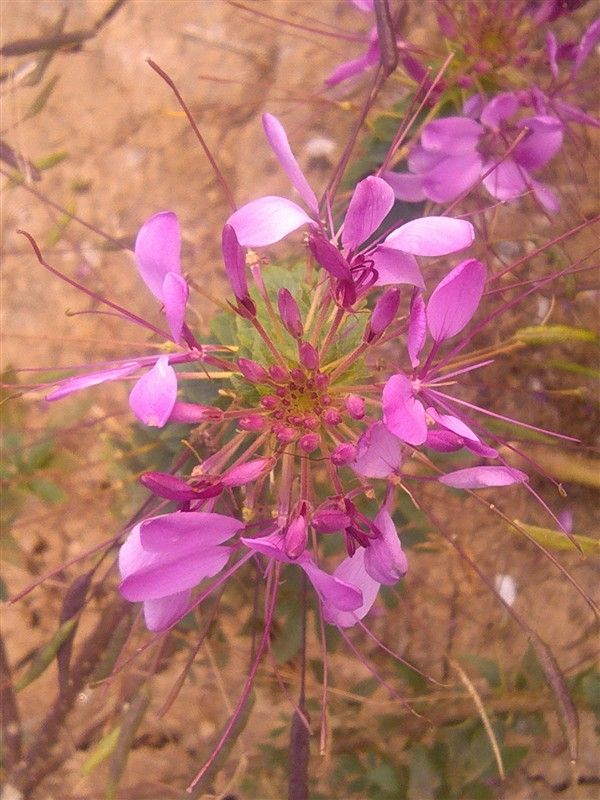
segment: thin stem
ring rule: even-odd
[[[288,800],[308,800],[308,768],[310,752],[310,732],[302,720],[308,716],[305,706],[306,647],[307,580],[306,574],[302,571],[301,582],[301,660],[300,677],[301,681],[298,705],[302,717],[298,711],[294,712],[291,728],[289,756],[289,769]]]

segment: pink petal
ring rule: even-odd
[[[384,421],[388,429],[400,439],[412,445],[419,445],[424,443],[427,437],[427,427],[424,407],[420,401],[416,399],[410,378],[402,374],[395,374],[387,381],[382,394]]]
[[[250,460],[246,462],[230,468],[224,474],[222,479],[223,485],[230,487],[240,486],[254,481],[265,474],[274,464],[273,459],[264,457]]]
[[[581,109],[577,107],[556,98],[553,101],[553,108],[558,115],[564,120],[571,120],[585,125],[589,125],[595,127],[600,127],[600,120],[586,113]]]
[[[492,128],[497,128],[502,121],[515,114],[520,106],[518,98],[516,94],[511,92],[506,92],[497,95],[485,105],[480,116],[480,121],[485,125]]]
[[[391,171],[386,171],[381,175],[392,188],[396,199],[407,202],[417,202],[425,200],[426,196],[422,187],[422,179],[421,175],[409,173],[399,173]]]
[[[231,548],[220,546],[173,553],[153,553],[154,563],[125,577],[119,588],[121,593],[127,600],[134,601],[158,599],[193,588],[205,578],[214,576],[224,568],[231,554]]]
[[[177,379],[175,371],[169,364],[169,357],[165,355],[160,357],[152,368],[140,378],[134,386],[129,396],[129,404],[131,409],[140,421],[149,426],[158,427],[163,427],[167,422],[175,404],[177,393]]]
[[[435,120],[427,124],[424,128],[421,135],[421,144],[426,150],[448,154],[462,154],[474,151],[483,132],[482,126],[472,118],[456,116],[458,117],[446,117]]]
[[[240,245],[248,247],[259,247],[269,245],[277,242],[303,225],[314,222],[299,205],[285,198],[274,196],[266,196],[253,201],[243,206],[232,214],[226,222],[234,228]]]
[[[481,156],[476,152],[449,156],[440,161],[436,166],[421,175],[423,190],[427,197],[435,202],[442,203],[450,202],[466,192],[476,184],[483,171],[483,162]]]
[[[365,571],[365,548],[359,548],[352,557],[345,558],[334,572],[334,577],[360,590],[362,594],[362,605],[352,611],[342,611],[331,604],[324,603],[323,608],[324,619],[329,623],[342,627],[351,627],[368,613],[375,601],[381,584],[376,581]]]
[[[561,148],[563,141],[563,124],[554,116],[537,116],[524,119],[519,122],[519,128],[528,128],[530,132],[526,136],[513,150],[512,157],[516,163],[527,170],[533,170],[543,167]]]
[[[145,550],[158,553],[167,552],[173,552],[178,549],[190,547],[196,548],[213,546],[221,544],[245,527],[244,523],[233,517],[211,512],[175,512],[146,519],[140,525],[141,544]]]
[[[516,469],[502,466],[483,466],[464,469],[449,473],[438,480],[445,485],[461,489],[472,489],[511,485],[511,484],[525,482],[529,479],[526,474]]]
[[[440,342],[457,334],[467,325],[478,307],[484,288],[486,275],[484,265],[474,259],[468,259],[457,266],[440,282],[432,294],[427,307],[427,321],[430,332],[436,342]]]
[[[556,79],[558,78],[559,72],[557,61],[557,57],[558,43],[555,34],[549,31],[546,35],[545,39],[546,43],[546,51],[552,76]]]
[[[464,444],[463,438],[445,429],[430,429],[428,433],[425,446],[439,452],[455,452],[463,448]]]
[[[326,240],[323,236],[317,235],[311,235],[309,238],[309,248],[317,263],[325,269],[332,275],[340,280],[347,281],[352,281],[352,276],[348,262],[336,246]]]
[[[248,290],[246,276],[246,269],[245,254],[239,243],[234,228],[227,223],[222,230],[222,251],[225,268],[228,279],[235,296],[239,300],[243,300],[248,297]]]
[[[453,218],[432,216],[413,220],[401,226],[390,234],[384,241],[386,246],[419,256],[439,256],[465,249],[471,245],[474,239],[474,228],[470,222]]]
[[[368,47],[364,54],[354,59],[349,60],[339,65],[325,80],[325,84],[330,87],[337,85],[342,82],[358,75],[366,71],[379,62],[380,58],[377,30],[375,26],[370,32],[369,37],[370,42]]]
[[[132,374],[141,366],[136,362],[125,364],[122,366],[110,369],[94,372],[64,380],[60,385],[49,393],[45,399],[49,401],[57,400],[69,395],[77,391],[106,382],[117,380]]]
[[[164,279],[162,289],[162,298],[168,324],[174,341],[178,343],[180,341],[183,327],[186,307],[189,295],[189,288],[185,279],[179,274],[172,272],[168,272]]]
[[[189,606],[190,596],[189,590],[181,592],[158,599],[148,600],[144,601],[143,609],[146,626],[150,631],[162,631],[167,629],[174,623],[182,618],[187,612]]]
[[[332,607],[344,612],[350,612],[361,607],[363,601],[362,594],[359,588],[335,576],[330,575],[318,567],[306,553],[298,562],[299,566],[304,570],[324,605],[328,607]]]
[[[270,145],[291,182],[314,215],[318,218],[318,202],[315,194],[309,185],[290,147],[286,133],[280,121],[269,113],[263,115],[262,119],[264,130]]]
[[[409,321],[407,346],[408,352],[412,367],[415,368],[419,365],[419,356],[426,339],[426,313],[425,304],[421,293],[416,293],[411,301]]]
[[[360,437],[357,447],[357,456],[352,466],[356,473],[365,477],[374,478],[384,478],[399,470],[402,463],[401,443],[397,437],[390,433],[382,422],[378,422],[373,425]]]
[[[290,563],[291,559],[286,554],[284,548],[285,540],[283,535],[279,531],[266,536],[253,538],[241,537],[240,541],[250,549],[263,554],[278,561]]]
[[[512,158],[508,157],[503,161],[496,165],[495,169],[483,179],[483,184],[489,193],[498,200],[513,200],[520,196],[529,190],[531,180],[529,174],[524,168],[519,166]],[[484,168],[486,172],[490,168],[491,164],[487,164]]]
[[[132,601],[163,598],[186,590],[193,587],[205,577],[220,571],[228,560],[232,548],[224,547],[207,547],[201,542],[191,542],[172,551],[150,552],[141,546],[141,522],[132,529],[119,551],[118,564],[123,583],[120,588],[125,598]]]
[[[552,213],[557,213],[560,209],[560,202],[555,192],[545,185],[531,178],[531,185],[536,198],[546,210]]]
[[[424,288],[424,280],[415,257],[398,249],[379,245],[368,255],[373,261],[373,265],[379,274],[375,285],[382,286],[393,284],[407,284],[414,285],[420,288]]]
[[[461,419],[449,414],[442,414],[432,407],[426,409],[426,414],[438,424],[464,438],[475,442],[479,442],[479,438]]]
[[[477,93],[468,98],[464,103],[462,109],[462,114],[468,117],[475,118],[479,117],[483,108],[485,98],[481,94]]]
[[[345,217],[342,235],[342,243],[345,249],[352,251],[368,239],[379,227],[393,206],[395,200],[393,189],[381,178],[370,176],[359,182],[356,186]]]
[[[324,81],[327,86],[331,87],[335,86],[344,81],[361,74],[370,68],[373,64],[372,60],[367,52],[357,58],[349,60],[338,65],[330,75]]]
[[[423,175],[422,174],[434,168],[444,160],[447,156],[443,153],[429,151],[417,143],[410,149],[407,161],[409,170],[414,173]]]
[[[465,447],[472,452],[484,458],[497,458],[499,454],[497,450],[491,447],[480,440],[476,441],[465,439],[464,442]]]
[[[600,39],[600,18],[598,18],[587,28],[582,37],[578,46],[573,69],[573,75],[575,76],[585,61]]]
[[[373,4],[374,0],[352,0],[352,2],[356,7],[356,8],[365,13],[369,13],[373,12],[374,8]]]
[[[150,290],[158,299],[163,300],[162,292],[164,279],[167,273],[181,274],[180,258],[181,246],[181,238],[179,222],[174,212],[159,212],[144,223],[138,233],[135,244],[135,259],[138,271],[143,280]]]
[[[370,577],[381,584],[392,585],[405,575],[408,569],[408,562],[403,550],[393,521],[387,510],[383,508],[375,517],[374,524],[382,535],[370,541],[365,553],[364,560],[365,568]]]

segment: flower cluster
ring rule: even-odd
[[[453,55],[452,61],[445,64],[446,73],[432,82],[427,67],[408,52],[418,50],[400,39],[395,42],[405,72],[425,90],[429,106],[438,103],[444,114],[423,126],[418,143],[410,146],[406,163],[408,171],[385,171],[383,176],[393,188],[397,199],[409,202],[428,200],[441,204],[455,201],[481,184],[493,198],[503,202],[512,201],[530,192],[547,212],[557,213],[561,205],[555,192],[535,177],[561,150],[569,122],[598,127],[600,121],[575,104],[573,96],[582,89],[580,71],[600,39],[600,18],[591,23],[578,42],[559,42],[553,30],[545,30],[545,56],[539,64],[543,47],[531,47],[543,26],[577,7],[577,2],[568,7],[551,0],[526,8],[527,13],[517,4],[482,4],[478,6],[447,3],[437,15],[440,33]],[[364,55],[340,65],[325,82],[332,87],[380,63],[378,27],[372,27],[368,47]],[[350,0],[361,11],[373,15],[374,7],[370,0]],[[475,91],[463,101],[460,115],[448,114],[448,107],[457,107],[457,97]],[[526,78],[525,66],[533,67],[538,83],[532,83]]]
[[[470,256],[451,269],[431,292],[417,259],[430,259],[469,249],[474,243],[474,227],[465,220],[442,216],[385,224],[394,203],[394,192],[384,179],[371,175],[357,184],[344,217],[335,225],[333,209],[325,202],[324,214],[290,147],[284,128],[274,116],[264,115],[265,136],[305,206],[280,196],[256,198],[233,213],[223,227],[222,246],[224,265],[233,294],[230,329],[244,331],[245,350],[240,352],[234,340],[201,345],[185,322],[188,289],[180,267],[180,228],[173,212],[159,212],[142,225],[135,244],[138,273],[162,305],[171,336],[167,353],[110,363],[100,370],[62,380],[47,396],[50,401],[101,382],[137,377],[128,401],[134,413],[144,424],[161,428],[171,422],[192,424],[222,445],[185,474],[146,472],[140,480],[151,493],[174,506],[172,511],[144,519],[131,530],[120,550],[121,593],[130,601],[143,601],[146,624],[151,631],[168,629],[251,559],[262,559],[267,573],[283,563],[300,569],[313,586],[324,620],[340,627],[352,626],[370,611],[381,585],[394,584],[409,568],[393,519],[396,494],[405,490],[413,475],[403,467],[408,455],[423,452],[425,465],[435,453],[462,450],[473,457],[473,466],[425,476],[451,487],[468,489],[524,483],[528,476],[504,463],[481,425],[464,416],[461,408],[487,413],[446,392],[449,380],[489,362],[453,370],[444,345],[464,331],[477,311],[486,280],[486,266]],[[304,260],[290,265],[282,287],[270,286],[269,269],[253,249],[272,245],[304,227]],[[181,367],[197,362],[205,375],[231,381],[226,396],[211,406],[180,400],[180,390],[198,374]],[[330,573],[324,568],[321,540],[337,534],[347,554]],[[194,598],[190,591],[211,577],[213,581]],[[375,514],[367,510],[372,496],[381,497]],[[421,358],[429,332],[432,343],[425,359]]]

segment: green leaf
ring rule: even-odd
[[[15,692],[19,692],[40,676],[53,661],[59,648],[71,633],[77,622],[77,618],[73,618],[62,624],[52,639],[37,652],[27,672],[14,685]]]
[[[474,654],[463,654],[460,659],[473,665],[477,670],[486,680],[491,687],[498,688],[501,684],[501,678],[499,665],[496,661],[478,656]]]
[[[600,335],[586,328],[577,328],[565,325],[540,325],[523,328],[516,331],[512,338],[530,345],[539,345],[570,342],[576,341],[598,343],[600,342]]]
[[[57,165],[69,157],[69,153],[66,151],[57,151],[34,161],[34,166],[38,168],[41,171],[47,170]]]
[[[23,118],[23,121],[31,118],[42,111],[50,97],[59,79],[60,75],[56,75],[49,79],[49,80],[37,95],[32,104],[26,112]]]
[[[560,361],[557,360],[548,362],[548,366],[552,368],[557,369],[582,376],[594,380],[600,380],[600,370],[586,365],[579,364],[574,362]]]
[[[27,468],[32,471],[40,469],[44,469],[50,466],[55,455],[55,442],[52,440],[47,440],[31,447],[28,451],[27,464]]]
[[[434,765],[426,748],[423,745],[418,744],[411,746],[410,753],[410,770],[407,796],[409,800],[434,800],[436,791],[441,783],[441,778]]]
[[[132,700],[124,714],[115,746],[112,753],[105,796],[107,800],[115,800],[121,778],[124,772],[135,733],[141,723],[150,702],[150,696],[147,688],[143,687],[137,696]]]
[[[514,520],[515,524],[527,532],[531,538],[548,549],[577,552],[576,548],[566,535],[561,531],[532,525],[524,523],[518,520]],[[582,552],[588,555],[600,555],[600,540],[590,537],[576,534],[572,534],[573,538],[581,548]],[[519,531],[512,530],[516,533]]]
[[[120,734],[121,726],[119,725],[114,728],[101,739],[92,749],[82,766],[80,771],[83,776],[89,775],[105,760],[111,755],[115,748]]]
[[[34,477],[27,481],[27,488],[34,494],[46,503],[54,505],[67,500],[67,495],[61,488],[51,481],[44,478]]]

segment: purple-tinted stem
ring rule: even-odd
[[[418,674],[426,680],[438,686],[445,688],[451,688],[451,685],[442,683],[426,673],[422,671],[397,653],[389,648],[366,626],[362,620],[358,620],[358,624],[371,640],[381,649],[396,660]]]
[[[238,702],[220,739],[209,758],[187,788],[190,793],[216,759],[228,740],[229,735],[242,711],[252,687],[254,679],[270,634],[278,588],[279,564],[277,564],[267,583],[265,594],[266,613],[263,634],[259,643],[254,661],[251,667]],[[250,552],[249,557],[254,554]],[[242,562],[238,562],[237,567]]]
[[[133,322],[152,331],[165,339],[171,339],[170,335],[117,304],[88,289],[84,286],[48,264],[43,257],[41,251],[32,235],[21,229],[16,231],[27,238],[31,245],[40,264],[50,272],[80,291],[115,310]]]
[[[301,682],[298,703],[298,710],[294,712],[291,728],[289,755],[289,769],[288,800],[308,800],[308,769],[310,753],[310,729],[304,724],[308,716],[305,705],[306,646],[307,581],[307,575],[303,572],[301,578],[301,665],[300,672]]]
[[[392,74],[395,70],[398,64],[398,50],[388,0],[374,0],[374,7],[378,37],[380,54],[380,62],[383,68],[386,77]]]
[[[229,4],[246,12],[270,20],[279,24],[305,31],[332,38],[363,42],[365,41],[365,36],[357,34],[350,34],[341,32],[332,32],[307,25],[298,23],[249,7],[235,0],[228,0]]]
[[[161,69],[152,59],[146,59],[149,66],[164,80],[175,95],[191,126],[221,186],[226,199],[232,211],[235,211],[237,207],[232,193],[224,177],[204,139],[188,107],[175,84],[168,74]]]
[[[87,222],[66,208],[51,200],[42,193],[25,183],[21,183],[20,186],[40,200],[70,219],[72,219],[96,234],[115,245],[118,250],[125,249],[133,251],[133,246],[129,246],[118,240],[92,224]],[[12,181],[13,177],[10,174],[0,167],[0,173]]]

